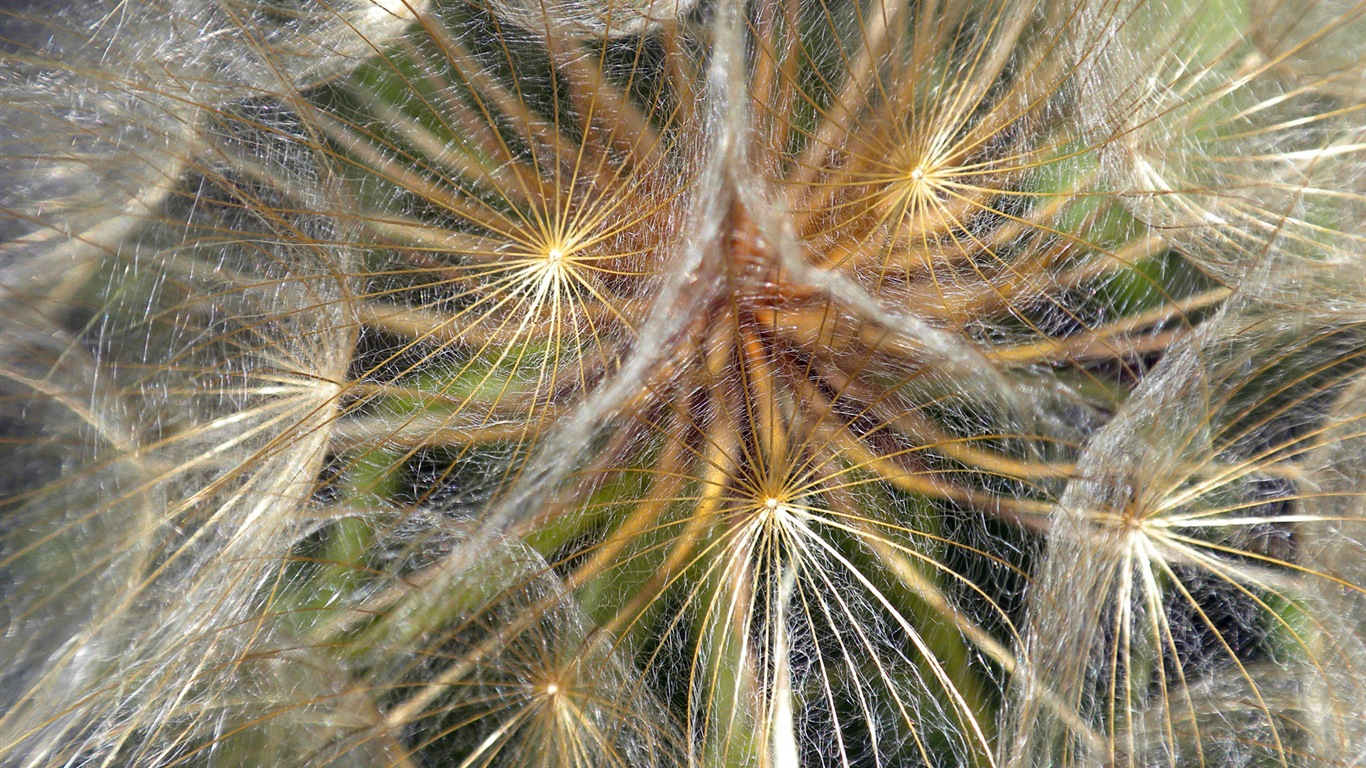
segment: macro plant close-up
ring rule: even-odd
[[[1344,0],[423,0],[17,0],[0,7],[0,766],[755,767],[1366,766],[1366,3]]]

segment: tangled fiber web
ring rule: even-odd
[[[1366,185],[1366,5],[1343,0],[80,0],[56,8],[26,0],[0,9],[0,766],[888,767],[893,766],[1350,766],[1366,762],[1366,280],[1362,262]]]

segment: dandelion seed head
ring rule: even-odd
[[[1349,679],[1365,679],[1358,417],[1329,413],[1329,403],[1361,401],[1360,284],[1328,275],[1339,312],[1323,334],[1300,333],[1322,310],[1297,283],[1273,314],[1236,316],[1293,254],[1343,242],[1361,199],[1360,70],[1355,0],[1252,0],[1253,22],[1227,0],[1083,2],[652,1],[219,0],[212,22],[164,24],[156,2],[92,0],[53,20],[0,16],[5,56],[25,85],[0,77],[0,125],[24,128],[0,148],[1,213],[14,217],[30,272],[0,271],[0,480],[0,581],[16,587],[18,614],[1,609],[0,726],[0,764],[350,764],[648,766],[1223,764],[1349,764],[1365,741]],[[63,27],[56,79],[23,75],[49,29]],[[1317,460],[1333,475],[1298,486]],[[6,320],[41,315],[32,333]],[[108,102],[86,119],[69,107]]]

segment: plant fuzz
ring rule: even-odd
[[[653,0],[81,0],[54,12],[27,0],[0,19],[0,766],[695,766],[1347,766],[1366,755],[1366,431],[1366,284],[1362,278],[1366,7],[1344,0]]]

